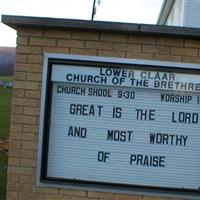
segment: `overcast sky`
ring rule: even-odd
[[[4,14],[11,15],[33,16],[46,17],[66,18],[75,19],[85,19],[90,20],[92,11],[93,0],[0,0],[0,15]],[[97,3],[97,12],[94,20],[123,22],[136,23],[140,23],[155,24],[162,4],[163,0],[101,0],[100,6]],[[0,46],[16,46],[16,32],[12,29],[0,23]]]

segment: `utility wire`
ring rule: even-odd
[[[94,18],[94,17],[96,13],[96,5],[95,7],[96,3],[96,0],[94,0],[93,3],[92,14],[91,19],[93,22]]]

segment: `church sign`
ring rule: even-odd
[[[55,184],[72,185],[95,187],[130,188],[136,187],[141,188],[190,192],[199,192],[200,182],[200,77],[198,65],[178,63],[151,61],[78,56],[47,54],[45,58],[41,109],[40,130],[40,180]]]

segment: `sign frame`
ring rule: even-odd
[[[57,54],[48,53],[44,55],[43,78],[42,84],[41,101],[40,115],[39,136],[38,151],[37,174],[37,186],[51,187],[56,188],[63,188],[83,190],[123,193],[127,194],[148,195],[172,197],[186,197],[192,199],[200,199],[200,190],[183,189],[179,189],[158,187],[131,185],[120,184],[116,183],[103,183],[88,181],[82,181],[62,179],[50,178],[47,175],[47,170],[48,148],[49,119],[51,111],[52,90],[53,82],[49,79],[51,79],[52,67],[53,64],[75,65],[93,67],[105,67],[116,68],[118,67],[123,68],[154,70],[179,72],[183,73],[198,74],[200,75],[200,65],[187,63],[169,62],[164,61],[144,60],[133,59],[104,57],[75,55]]]

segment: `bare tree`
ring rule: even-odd
[[[0,47],[0,76],[3,75],[13,75],[14,68],[15,62],[15,57],[16,51],[14,47]]]

